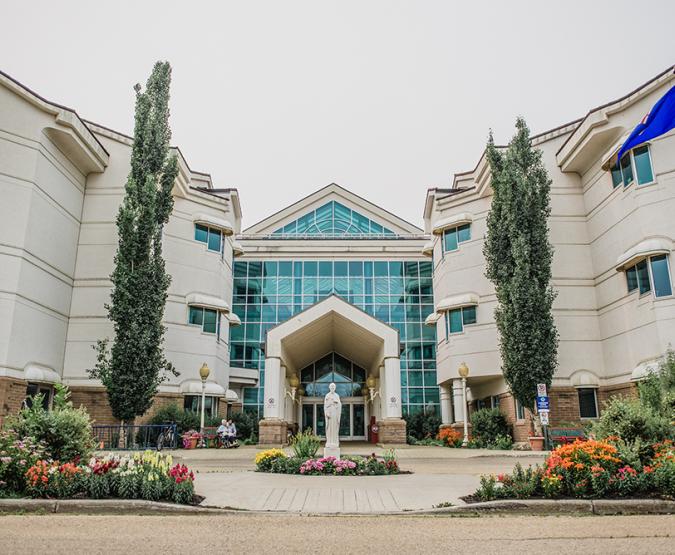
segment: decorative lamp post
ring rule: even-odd
[[[202,382],[201,409],[200,424],[200,434],[201,438],[200,442],[200,446],[204,448],[204,438],[205,416],[205,390],[206,380],[209,378],[210,370],[205,361],[199,370],[199,374]]]
[[[463,409],[464,415],[463,419],[464,429],[464,436],[462,444],[463,447],[467,447],[469,438],[468,435],[468,417],[467,394],[467,378],[469,375],[469,368],[464,361],[462,362],[457,370],[459,374],[462,379],[463,401]]]

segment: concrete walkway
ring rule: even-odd
[[[543,461],[543,454],[530,452],[453,449],[438,447],[406,447],[395,450],[400,468],[414,473],[391,476],[368,476],[350,477],[281,475],[254,472],[254,457],[260,449],[255,446],[229,450],[200,450],[175,452],[174,457],[197,471],[196,493],[205,497],[203,505],[235,509],[326,514],[344,513],[363,514],[379,514],[432,508],[441,504],[463,505],[460,497],[474,492],[479,484],[479,475],[484,474],[510,472],[517,461],[526,466]],[[342,454],[365,455],[374,451],[380,455],[384,450],[366,444],[345,444]]]

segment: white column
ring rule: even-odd
[[[400,359],[397,357],[389,357],[384,360],[385,387],[383,388],[385,393],[384,406],[384,418],[401,418],[402,415],[401,400],[400,365]]]
[[[464,415],[463,392],[462,383],[461,379],[456,379],[452,381],[452,403],[454,410],[454,422],[464,422]]]
[[[441,419],[443,425],[447,425],[452,424],[453,420],[451,397],[452,397],[452,393],[449,385],[446,383],[439,386],[440,394],[440,399]]]
[[[272,357],[265,360],[264,408],[264,419],[272,419],[283,420],[285,412],[285,369],[281,364],[280,358]]]

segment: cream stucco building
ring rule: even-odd
[[[517,439],[525,438],[524,408],[515,405],[501,376],[493,285],[484,277],[483,240],[491,196],[489,169],[483,156],[473,171],[455,174],[451,188],[427,190],[423,229],[332,183],[242,231],[238,190],[214,188],[209,175],[192,170],[176,148],[180,169],[174,190],[175,207],[164,234],[164,253],[172,279],[165,314],[165,353],[181,374],[162,384],[155,406],[171,401],[196,410],[201,386],[198,371],[204,361],[210,366],[206,409],[216,416],[231,407],[259,417],[261,442],[283,443],[288,429],[309,427],[323,434],[322,398],[332,380],[344,400],[340,434],[344,440],[372,438],[376,429],[381,442],[405,442],[404,416],[431,409],[439,412],[446,425],[464,422],[457,369],[462,361],[470,366],[469,387],[472,408],[498,405],[513,424]],[[558,294],[553,311],[560,334],[559,367],[553,382],[551,416],[557,422],[597,417],[606,396],[628,391],[675,339],[675,299],[672,294],[671,254],[675,238],[675,133],[671,132],[637,148],[617,164],[616,152],[629,132],[675,82],[672,68],[623,98],[590,111],[584,118],[534,136],[552,180],[551,240],[554,246],[553,284]],[[68,383],[75,402],[87,406],[99,424],[113,422],[104,389],[86,374],[95,362],[94,343],[113,332],[105,314],[116,242],[115,220],[129,169],[131,138],[79,117],[75,111],[48,101],[0,72],[0,393],[0,420],[38,390],[50,394],[54,383]]]
[[[560,334],[559,363],[551,394],[551,417],[555,423],[596,417],[607,395],[630,392],[633,382],[645,373],[675,340],[675,299],[672,295],[672,251],[675,239],[675,134],[671,132],[631,151],[617,166],[616,155],[626,137],[662,95],[675,84],[672,68],[624,97],[589,111],[583,118],[532,137],[532,144],[541,150],[551,182],[550,238],[555,250],[552,272],[557,297],[553,314]],[[435,312],[427,321],[437,329],[437,369],[445,422],[463,421],[458,365],[465,360],[470,369],[469,385],[474,407],[499,405],[514,422],[521,439],[527,431],[518,425],[524,415],[521,407],[515,407],[501,374],[497,332],[493,317],[496,301],[492,285],[485,277],[485,263],[482,251],[491,196],[489,167],[484,155],[472,171],[455,174],[451,189],[429,189],[424,210],[425,230],[432,238],[425,251],[433,255]]]

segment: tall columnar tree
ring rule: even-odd
[[[557,363],[558,334],[552,314],[552,305],[556,295],[551,286],[551,269],[553,249],[549,241],[548,218],[550,214],[550,180],[542,161],[541,152],[532,147],[528,128],[523,118],[518,118],[514,136],[504,153],[496,148],[491,133],[487,147],[487,157],[491,170],[492,202],[487,221],[487,236],[483,250],[486,261],[486,275],[495,286],[498,307],[494,312],[499,333],[503,375],[514,396],[524,406],[532,407],[536,396],[536,385],[541,382],[550,386]]]
[[[162,254],[162,233],[173,206],[172,188],[178,172],[176,156],[169,156],[170,129],[168,123],[171,68],[168,62],[157,62],[147,82],[145,92],[136,84],[135,126],[131,157],[131,168],[125,187],[125,195],[117,215],[118,245],[111,277],[112,285],[111,301],[106,307],[114,328],[114,338],[111,346],[108,339],[100,340],[95,347],[98,353],[96,366],[89,372],[91,377],[99,378],[106,388],[113,415],[122,421],[130,421],[148,410],[161,382],[167,377],[167,372],[176,373],[173,367],[164,357],[163,346],[164,327],[162,321],[170,281]]]

